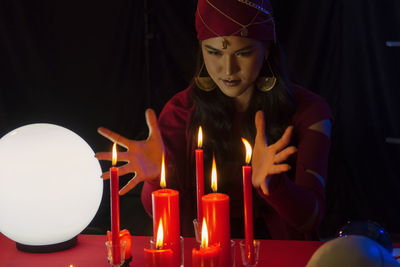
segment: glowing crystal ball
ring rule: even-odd
[[[101,201],[103,190],[103,182],[101,178],[101,167],[91,148],[83,139],[73,132],[67,129],[56,125],[39,123],[23,126],[7,134],[0,139],[0,231],[9,238],[21,244],[38,246],[56,244],[69,240],[85,229],[92,220],[98,209]]]

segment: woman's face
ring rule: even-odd
[[[206,68],[210,76],[220,89],[225,95],[234,98],[243,104],[247,104],[251,96],[255,82],[258,76],[263,63],[264,57],[266,54],[266,47],[262,42],[252,39],[235,36],[224,36],[227,43],[226,49],[222,48],[222,37],[209,38],[201,42],[202,52]]]

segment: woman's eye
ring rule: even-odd
[[[220,55],[221,53],[219,51],[207,50],[208,54],[213,55]]]
[[[245,56],[243,57],[250,56],[251,55],[253,51],[243,51],[241,52],[237,52],[236,55],[239,56]]]

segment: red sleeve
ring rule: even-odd
[[[182,177],[184,177],[186,159],[186,133],[187,123],[190,117],[192,106],[188,93],[189,89],[180,92],[167,102],[160,114],[158,121],[165,149],[166,171],[166,182],[168,188],[178,189],[182,183]],[[144,182],[143,188],[141,194],[142,205],[150,216],[152,213],[152,204],[151,193],[160,188],[158,180]]]
[[[327,174],[328,157],[330,145],[330,140],[328,136],[317,131],[308,129],[314,123],[327,119],[332,120],[332,116],[329,107],[321,98],[300,88],[301,92],[297,92],[296,111],[293,117],[294,131],[294,137],[298,150],[296,157],[296,169],[294,179],[290,179],[286,174],[275,176],[271,178],[270,187],[270,193],[267,197],[260,189],[259,193],[278,213],[282,218],[299,231],[304,232],[311,232],[316,230],[322,219],[325,209],[325,186]]]

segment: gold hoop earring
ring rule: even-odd
[[[272,89],[275,85],[277,80],[275,76],[269,63],[268,61],[268,65],[271,75],[273,76],[267,77],[259,77],[257,80],[257,87],[259,91],[266,92],[272,90]]]
[[[198,74],[194,79],[195,83],[199,89],[200,89],[207,92],[214,90],[216,86],[215,82],[213,81],[211,77],[200,77],[200,75],[202,71],[204,66],[204,61],[203,64]]]

